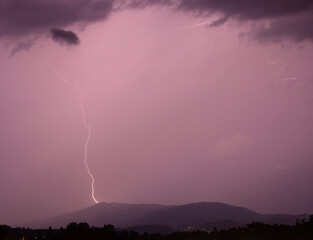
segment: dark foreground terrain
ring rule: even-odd
[[[204,239],[209,240],[290,240],[313,240],[313,215],[307,220],[304,219],[299,221],[293,226],[285,225],[273,225],[256,222],[246,225],[246,227],[238,227],[219,231],[215,229],[211,232],[187,230],[165,234],[150,234],[146,233],[140,234],[132,230],[116,230],[113,225],[105,225],[102,227],[91,227],[86,223],[69,223],[66,228],[34,230],[27,228],[14,228],[4,225],[0,225],[0,240],[15,240],[19,239],[28,240],[66,240],[70,239],[85,240],[96,240],[100,239],[117,240],[194,240],[200,240]]]

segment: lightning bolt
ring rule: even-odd
[[[274,65],[278,64],[281,60],[280,58],[276,60],[274,60],[270,59],[270,58],[266,52],[264,50],[263,53],[265,57],[268,64]]]
[[[286,65],[282,65],[282,66],[279,71],[278,73],[278,77],[281,78],[279,79],[287,83],[288,82],[294,82],[298,80],[298,77],[296,76],[286,77],[282,75],[284,75],[283,73],[286,69]],[[263,53],[266,59],[266,62],[271,65],[277,65],[277,64],[281,63],[281,58],[280,58],[276,60],[272,60],[264,50]]]
[[[281,80],[287,82],[295,81],[299,79],[298,78],[297,76],[288,77],[284,77],[282,76],[284,71],[285,71],[286,67],[284,64],[281,68],[280,72],[279,70],[279,75]]]
[[[82,92],[82,91],[78,84],[72,82],[67,79],[61,74],[49,63],[54,73],[66,84],[74,88],[75,88],[78,93],[80,102],[81,114],[85,128],[87,129],[87,137],[84,146],[84,162],[87,172],[90,177],[91,181],[91,196],[94,202],[97,204],[99,203],[95,197],[95,191],[94,187],[95,181],[94,177],[91,172],[87,161],[88,151],[88,146],[90,141],[91,131],[91,127],[88,125],[86,116],[85,112],[84,103]]]
[[[200,23],[196,23],[192,25],[187,25],[179,29],[182,30],[191,29],[196,27],[200,27],[204,25],[207,25],[212,24],[212,21],[204,21]]]

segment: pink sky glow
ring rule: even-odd
[[[313,213],[313,51],[312,38],[300,38],[276,35],[269,40],[257,30],[256,24],[268,25],[272,20],[271,16],[253,20],[246,16],[230,18],[220,25],[215,22],[221,19],[221,13],[208,14],[184,10],[175,10],[170,6],[153,5],[113,10],[108,16],[80,24],[79,20],[64,24],[60,22],[56,26],[76,33],[80,43],[75,45],[54,41],[49,35],[49,30],[35,29],[35,33],[13,34],[0,24],[0,42],[1,46],[0,63],[0,160],[0,223],[8,224],[53,216],[91,206],[94,202],[91,196],[91,181],[84,164],[84,149],[87,133],[81,114],[80,102],[77,90],[63,81],[55,71],[80,87],[87,121],[92,130],[88,147],[88,165],[95,179],[95,197],[100,202],[179,204],[202,201],[222,202],[247,208],[263,213]],[[272,26],[284,26],[282,22],[275,22]],[[209,27],[210,22],[218,25]]]

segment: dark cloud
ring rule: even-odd
[[[232,18],[241,22],[261,22],[261,20],[269,20],[270,24],[266,26],[261,23],[259,24],[249,32],[245,34],[259,41],[266,42],[279,42],[287,39],[298,42],[305,40],[313,41],[312,25],[313,13],[313,0],[227,0],[182,0],[178,6],[178,9],[185,11],[191,11],[203,15],[219,14],[224,16],[209,26],[220,26]]]
[[[54,27],[64,28],[74,24],[88,25],[88,23],[105,19],[112,11],[114,0],[55,0],[51,1],[35,0],[0,0],[0,37],[17,37],[45,33]]]
[[[54,28],[50,30],[51,36],[54,41],[61,43],[65,43],[69,45],[76,45],[80,42],[78,37],[74,32],[70,31],[66,31],[62,29]]]
[[[154,5],[171,6],[178,11],[182,11],[195,13],[196,15],[211,16],[216,13],[221,17],[217,20],[208,26],[213,27],[218,27],[230,20],[236,20],[242,23],[253,23],[251,31],[244,34],[258,41],[267,42],[277,42],[285,40],[289,40],[299,42],[305,40],[313,41],[312,27],[313,9],[313,0],[166,0],[125,0],[124,2],[128,3],[127,7],[134,8],[142,8]],[[263,25],[263,20],[268,20],[269,22],[268,26]]]
[[[222,25],[228,21],[228,17],[223,17],[215,21],[208,26],[212,27],[217,27]]]
[[[241,35],[248,35],[248,37],[252,38],[257,41],[262,42],[280,42],[283,40],[288,40],[296,42],[301,42],[306,40],[313,41],[313,15],[308,15],[304,16],[295,16],[297,17],[279,19],[272,21],[268,26],[260,24],[260,25],[254,28],[249,32]]]
[[[174,5],[174,2],[170,0],[133,0],[127,1],[127,0],[123,2],[125,3],[124,6],[126,6],[128,8],[143,8],[151,6],[159,5],[160,6],[169,6]]]
[[[312,12],[313,1],[311,0],[247,0],[186,0],[182,0],[179,5],[179,9],[191,11],[196,11],[202,13],[215,13],[217,12],[222,14],[226,17],[232,17],[237,18],[243,20],[258,20],[268,18],[275,18],[283,16],[298,14],[305,12],[310,8]]]
[[[51,1],[35,0],[0,0],[0,37],[21,37],[30,35],[35,36],[46,32],[55,27],[62,29],[67,28],[74,25],[79,26],[85,26],[92,22],[100,21],[106,19],[113,11],[117,11],[123,9],[140,9],[155,5],[171,7],[179,11],[191,12],[198,15],[209,16],[213,14],[217,14],[221,17],[210,25],[212,27],[217,27],[231,20],[236,20],[244,24],[253,22],[255,27],[257,22],[260,25],[245,34],[261,41],[281,41],[287,39],[295,41],[309,40],[313,41],[312,27],[313,5],[313,0],[55,0]],[[268,20],[270,23],[266,27],[262,25],[262,20]]]

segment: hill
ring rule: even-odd
[[[112,224],[118,228],[141,229],[164,229],[167,233],[170,229],[179,230],[198,229],[211,230],[215,227],[219,229],[226,228],[243,226],[253,222],[260,222],[272,224],[287,224],[291,225],[295,224],[297,219],[303,219],[310,215],[302,215],[272,214],[265,215],[250,210],[246,208],[233,206],[221,203],[211,202],[200,202],[183,205],[174,205],[168,206],[153,204],[136,204],[114,203],[100,203],[79,211],[67,214],[57,217],[26,224],[27,227],[36,228],[47,228],[50,226],[54,228],[64,227],[71,222],[86,222],[92,226],[100,227],[106,224]]]

